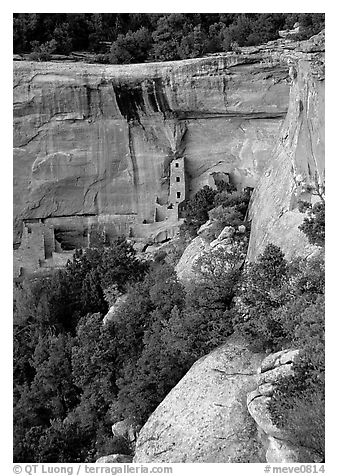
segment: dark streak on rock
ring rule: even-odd
[[[164,91],[163,82],[161,78],[154,78],[154,84],[155,92],[157,103],[159,106],[160,110],[165,118],[167,113],[171,113],[172,111],[169,106],[169,104],[166,95]]]
[[[20,144],[19,148],[27,146],[27,145],[38,137],[42,131],[40,129],[38,132],[24,143],[22,144]]]
[[[180,110],[182,111],[177,111],[177,115],[179,120],[190,119],[188,120],[209,119],[218,119],[222,117],[226,119],[231,118],[240,118],[244,120],[259,119],[276,119],[285,118],[287,111],[271,112],[244,113],[242,113],[221,111],[217,112],[190,111],[184,111]]]
[[[138,200],[138,193],[139,176],[137,160],[136,158],[134,146],[132,135],[132,130],[131,132],[132,125],[128,123],[128,144],[129,152],[132,164],[133,182],[135,189],[135,193],[136,203]]]
[[[118,107],[121,113],[125,118],[128,122],[135,121],[139,122],[140,118],[139,116],[140,112],[145,112],[145,107],[142,88],[140,84],[136,84],[131,86],[124,84],[116,85],[115,84],[114,89],[115,93]]]
[[[233,373],[227,372],[224,370],[219,369],[215,368],[210,369],[221,373],[227,376],[240,376],[238,375],[247,376],[253,376],[257,374],[255,372],[249,373],[235,372]]]
[[[160,112],[158,108],[157,103],[155,96],[155,91],[153,82],[149,80],[145,82],[146,92],[147,90],[148,100],[150,105],[154,112]]]

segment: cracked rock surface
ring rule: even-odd
[[[242,338],[232,335],[225,344],[197,361],[183,378],[171,391],[154,412],[141,430],[137,441],[134,462],[225,462],[264,462],[264,449],[258,437],[256,425],[248,412],[246,402],[247,394],[257,386],[258,379],[257,370],[263,357],[262,354],[251,352]]]

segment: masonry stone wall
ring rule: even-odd
[[[137,217],[132,214],[127,221],[125,216],[99,216],[55,217],[42,220],[38,219],[24,223],[20,248],[14,251],[14,276],[36,273],[57,268],[64,267],[73,254],[71,250],[67,251],[63,250],[58,240],[62,241],[64,248],[72,233],[78,233],[79,227],[83,229],[83,233],[79,235],[77,239],[79,247],[88,247],[91,243],[91,231],[99,228],[106,237],[119,236],[147,238],[156,243],[172,238],[178,231],[180,222],[180,209],[184,204],[187,197],[185,159],[181,157],[173,160],[170,165],[170,183],[168,203],[164,204],[155,203],[154,216],[148,221],[141,223],[137,221]],[[65,237],[59,230],[64,230]],[[77,227],[73,227],[76,220]]]
[[[51,257],[53,252],[55,249],[55,241],[54,228],[51,226],[44,226],[42,232],[43,232],[44,240],[44,250],[45,258],[47,259]]]
[[[52,225],[43,223],[39,219],[33,222],[29,221],[24,223],[20,247],[14,251],[13,270],[15,278],[24,276],[28,274],[44,272],[42,270],[64,267],[69,259],[71,259],[73,252],[66,252],[62,251],[60,245],[56,240],[54,234],[54,229]]]
[[[170,187],[169,202],[173,204],[181,203],[186,200],[186,181],[185,164],[185,160],[183,156],[182,158],[178,158],[173,160],[170,165]]]
[[[45,259],[44,234],[40,223],[30,223],[24,224],[20,248],[14,251],[14,277],[20,276],[25,269],[29,269],[33,272],[39,269],[41,260]]]
[[[160,222],[165,221],[168,217],[168,205],[162,205],[156,204],[155,213],[155,222]]]
[[[65,251],[60,253],[56,252],[52,252],[52,266],[57,268],[61,268],[66,266],[67,262],[72,259],[73,255],[73,251]]]

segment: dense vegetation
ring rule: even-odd
[[[305,202],[302,203],[302,207],[303,211],[307,211],[307,215],[304,220],[302,224],[299,228],[307,237],[310,243],[316,245],[321,246],[325,246],[325,204],[323,199],[312,205]]]
[[[313,205],[301,206],[306,213],[303,223],[299,228],[305,233],[311,243],[319,246],[318,252],[308,259],[296,259],[288,263],[280,249],[273,245],[268,245],[256,262],[246,266],[242,274],[236,307],[234,327],[247,336],[252,346],[258,350],[276,351],[287,348],[299,349],[300,353],[295,362],[293,377],[286,377],[280,380],[273,396],[270,406],[274,422],[288,433],[288,439],[296,444],[313,449],[323,459],[325,452],[325,343],[324,333],[325,321],[325,268],[324,257],[325,231],[325,203],[323,199]]]
[[[198,223],[213,215],[214,222],[235,229],[231,249],[218,247],[198,260],[195,267],[195,279],[185,288],[179,281],[165,253],[158,254],[152,262],[139,261],[129,241],[121,238],[104,247],[98,239],[96,245],[84,251],[78,251],[65,270],[47,278],[28,279],[15,287],[14,330],[14,459],[18,462],[63,462],[92,461],[103,454],[132,452],[125,440],[112,437],[111,424],[125,418],[142,425],[150,414],[197,359],[224,342],[235,331],[245,335],[253,349],[272,352],[285,348],[297,348],[301,350],[295,366],[295,376],[280,383],[271,404],[271,410],[278,425],[289,429],[294,442],[311,447],[323,456],[324,450],[324,259],[322,247],[312,259],[298,259],[289,264],[278,247],[269,245],[255,263],[243,266],[247,244],[247,235],[235,232],[244,222],[249,192],[240,193],[224,182],[215,192],[205,188],[192,201],[188,210],[188,228],[195,230]],[[315,207],[307,207],[304,223],[312,222],[303,229],[316,243],[323,244],[322,215],[324,204],[319,214]],[[103,315],[121,294],[127,294],[127,300],[115,312],[113,318],[103,325]],[[199,214],[198,203],[205,204],[203,219]]]
[[[163,61],[197,57],[210,53],[233,50],[238,46],[248,46],[260,44],[279,37],[278,30],[293,28],[294,22],[299,22],[301,27],[298,39],[305,39],[319,32],[324,26],[324,14],[300,13],[238,13],[206,14],[196,13],[184,14],[176,13],[162,14],[116,13],[109,14],[89,13],[74,14],[66,13],[16,13],[13,20],[14,42],[14,53],[32,53],[32,59],[46,61],[52,53],[69,55],[72,51],[90,51],[96,53],[95,61],[111,63],[132,63],[157,60]]]
[[[212,229],[214,237],[226,226],[238,227],[240,225],[250,226],[245,220],[246,213],[250,198],[250,187],[241,192],[237,191],[235,186],[222,180],[217,185],[216,190],[206,185],[196,193],[191,199],[187,201],[185,213],[185,222],[180,231],[187,234],[191,237],[196,236],[198,228],[209,220],[214,222]]]

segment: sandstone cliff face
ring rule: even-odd
[[[297,204],[299,200],[314,202],[318,197],[305,191],[308,185],[322,187],[324,181],[324,34],[320,34],[289,52],[291,86],[288,112],[269,163],[252,195],[249,217],[252,221],[252,225],[248,255],[248,260],[254,260],[264,249],[267,244],[271,242],[281,247],[288,259],[297,256],[308,256],[313,250],[306,238],[298,229],[304,218],[297,208]]]
[[[191,194],[210,181],[210,173],[221,171],[230,173],[234,181],[243,186],[254,186],[271,156],[271,151],[287,109],[289,90],[287,67],[282,61],[270,61],[271,51],[253,49],[244,53],[192,60],[126,66],[53,63],[14,62],[14,214],[19,224],[22,219],[41,218],[56,228],[60,241],[78,245],[77,239],[89,227],[103,224],[109,234],[128,234],[134,225],[134,234],[141,233],[139,225],[145,220],[149,223],[156,221],[156,207],[167,203],[169,194],[169,163],[176,157],[185,156],[189,189]]]
[[[171,462],[221,463],[238,462],[264,462],[264,449],[259,439],[255,423],[248,412],[246,402],[247,394],[257,386],[257,369],[262,359],[262,355],[248,350],[244,341],[240,337],[231,336],[224,345],[196,362],[189,371],[160,404],[141,430],[136,443],[134,462],[140,463]]]
[[[56,229],[56,237],[66,249],[86,244],[84,237],[91,228],[101,225],[109,235],[155,236],[158,232],[159,209],[169,203],[169,163],[176,157],[186,156],[187,190],[190,195],[203,185],[213,183],[212,174],[216,172],[229,172],[232,180],[241,186],[256,186],[250,209],[253,230],[249,250],[249,259],[254,259],[270,241],[284,247],[288,256],[309,253],[308,242],[296,229],[303,218],[296,210],[297,200],[309,198],[302,191],[302,185],[323,180],[324,126],[323,36],[319,35],[306,42],[289,42],[281,39],[259,47],[243,48],[240,53],[184,61],[125,66],[53,63],[14,62],[14,196],[15,242],[19,242],[20,223],[22,219],[40,218]],[[164,239],[172,236],[175,231],[162,222],[160,233]],[[281,128],[287,110],[287,116]]]

